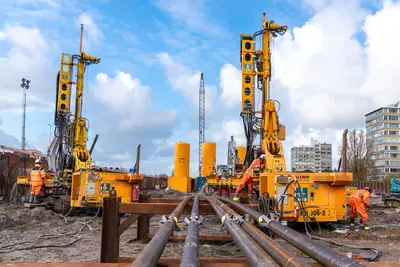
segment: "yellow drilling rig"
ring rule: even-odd
[[[86,144],[88,140],[88,120],[82,116],[82,103],[84,88],[84,76],[86,68],[90,65],[100,63],[100,58],[86,54],[82,50],[83,24],[80,35],[80,52],[76,55],[61,53],[61,67],[57,77],[57,90],[55,114],[55,135],[48,149],[47,161],[48,169],[41,193],[42,202],[38,204],[25,203],[29,207],[41,206],[45,205],[52,208],[57,212],[66,213],[77,208],[101,208],[103,197],[111,192],[116,193],[123,203],[128,203],[137,200],[143,176],[137,173],[130,173],[117,169],[102,168],[94,166],[91,155],[94,146],[88,151]],[[29,178],[21,175],[16,182],[21,185],[29,186]],[[71,97],[73,93],[75,87],[75,111],[71,112]],[[76,75],[73,74],[76,69]]]
[[[232,190],[240,184],[243,174],[255,158],[262,154],[266,155],[265,167],[255,169],[252,174],[252,180],[258,189],[260,206],[265,214],[273,215],[283,221],[301,222],[313,220],[320,222],[333,222],[347,219],[346,186],[352,184],[352,173],[344,172],[299,173],[287,171],[285,158],[282,144],[286,137],[286,130],[284,125],[280,123],[277,108],[278,101],[270,98],[271,56],[270,45],[271,39],[286,32],[287,26],[279,25],[272,21],[268,21],[264,12],[261,30],[251,34],[240,34],[240,56],[242,75],[242,105],[241,116],[243,120],[246,143],[246,147],[236,145],[233,139],[228,144],[228,165],[216,165],[216,144],[212,142],[203,142],[202,147],[202,176],[206,178],[206,185],[202,188],[206,194],[211,194],[220,189]],[[170,177],[169,184],[179,189],[182,183],[189,184],[188,174],[189,151],[186,143],[177,143],[175,154],[174,176]],[[260,109],[256,108],[255,94],[258,89],[261,95],[261,101]],[[261,47],[255,47],[259,38],[261,38]],[[256,145],[255,140],[260,140]]]

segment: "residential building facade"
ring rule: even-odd
[[[306,145],[294,147],[291,150],[291,162],[292,170],[297,172],[301,172],[308,171],[315,172],[332,171],[332,145],[325,143],[319,143],[317,140],[313,139],[311,141],[311,145]]]
[[[368,179],[373,179],[382,180],[389,176],[400,174],[400,102],[384,107],[382,107],[365,115],[366,121],[367,152],[374,168],[374,171],[368,175]]]

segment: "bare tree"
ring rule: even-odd
[[[369,159],[369,156],[367,152],[366,141],[366,137],[364,131],[355,129],[350,131],[347,138],[347,145],[346,166],[346,171],[353,173],[353,182],[365,181],[367,177],[367,174],[371,173],[375,170]],[[342,150],[343,145],[341,143],[338,149],[339,153],[343,159]]]

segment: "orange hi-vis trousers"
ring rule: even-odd
[[[43,182],[31,182],[31,187],[30,194],[39,195],[42,188]]]
[[[253,185],[251,177],[251,175],[250,175],[246,172],[243,176],[243,177],[236,191],[236,193],[238,193],[239,194],[241,190],[245,187],[246,183],[248,186],[248,193],[251,193],[253,190]]]
[[[357,215],[357,213],[360,215],[361,219],[361,223],[366,223],[364,222],[368,221],[368,213],[364,204],[362,200],[358,198],[354,197],[350,197],[349,199],[349,203],[351,208],[350,218],[355,219]]]

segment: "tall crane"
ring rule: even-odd
[[[202,159],[202,145],[205,139],[205,92],[204,79],[204,75],[205,74],[201,73],[200,81],[199,94],[199,177],[201,177]]]

